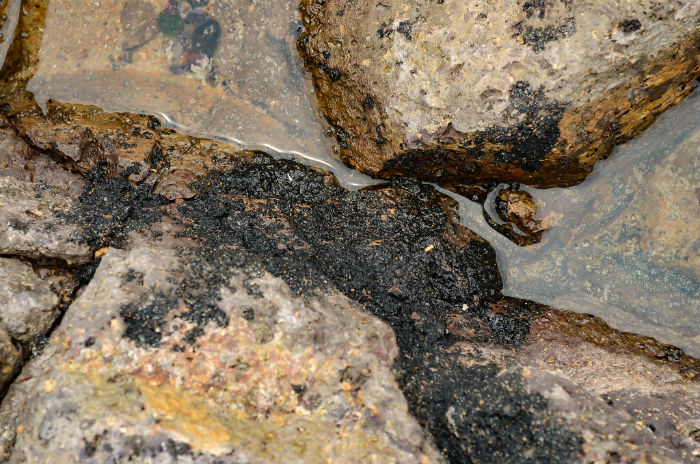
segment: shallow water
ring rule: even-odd
[[[296,157],[307,163],[334,171],[347,188],[358,188],[372,183],[371,179],[348,168],[331,156],[332,142],[324,133],[324,126],[314,110],[311,88],[295,46],[300,26],[297,0],[81,0],[52,0],[49,4],[38,69],[28,86],[44,109],[48,99],[96,105],[108,110],[158,115],[167,125],[188,134],[225,140],[243,147]]]
[[[616,148],[610,158],[597,164],[593,173],[581,184],[572,188],[540,190],[529,189],[539,208],[538,215],[549,227],[540,243],[526,247],[518,246],[491,228],[484,219],[481,206],[464,198],[460,199],[462,222],[487,240],[495,247],[504,283],[504,294],[533,300],[556,307],[599,316],[618,329],[652,336],[664,342],[674,344],[694,356],[700,355],[700,88],[679,105],[663,114],[652,127],[633,140]]]
[[[97,105],[107,110],[156,114],[169,126],[192,135],[226,140],[242,147],[259,148],[333,171],[348,189],[372,184],[372,180],[344,166],[331,155],[334,140],[324,135],[325,126],[314,109],[311,86],[294,46],[298,32],[297,1],[189,0],[51,0],[47,16],[38,70],[28,85],[44,108],[48,99]],[[568,189],[529,190],[539,207],[539,216],[549,227],[539,244],[520,248],[487,225],[480,205],[459,197],[463,223],[490,241],[496,249],[506,294],[599,316],[618,329],[649,335],[682,348],[690,354],[700,356],[700,90],[660,117],[655,125],[633,141],[617,148],[610,159],[599,163],[591,176],[581,185]]]

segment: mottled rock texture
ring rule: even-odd
[[[296,462],[320,461],[541,463],[582,462],[597,456],[625,461],[691,459],[697,448],[697,428],[692,428],[698,390],[699,361],[652,339],[617,332],[594,318],[578,318],[525,301],[503,298],[494,250],[482,239],[455,222],[455,203],[429,185],[405,179],[355,192],[344,191],[328,172],[177,134],[145,116],[111,115],[77,105],[50,105],[49,117],[41,114],[25,94],[14,95],[6,115],[8,126],[35,150],[84,178],[84,188],[60,217],[82,231],[82,242],[96,257],[80,272],[82,287],[42,352],[20,372],[0,407],[0,460],[15,462],[102,462],[112,460],[151,462]],[[73,157],[47,142],[55,135],[79,148]],[[639,429],[628,424],[640,410],[649,415]],[[586,361],[605,360],[591,366],[576,359],[580,350]],[[600,398],[611,390],[613,407]],[[658,432],[647,438],[648,421]]]
[[[83,264],[91,259],[91,249],[84,244],[80,228],[70,221],[65,221],[63,215],[74,207],[75,201],[70,197],[46,184],[21,181],[9,176],[0,177],[0,254],[19,256],[42,260],[61,260],[70,264]]]
[[[538,186],[563,186],[578,183],[590,172],[596,161],[608,155],[613,146],[638,134],[669,106],[677,103],[691,91],[690,82],[700,74],[700,4],[693,0],[623,2],[546,0],[504,2],[443,0],[413,2],[364,0],[350,3],[339,0],[302,0],[301,9],[305,29],[298,43],[313,77],[321,111],[336,130],[341,159],[362,171],[384,177],[400,173],[449,184],[515,180]]]
[[[207,308],[222,317],[200,326],[186,315],[203,310],[202,303],[181,298],[207,281],[206,275],[218,273],[202,261],[159,243],[158,248],[138,246],[129,251],[111,250],[104,257],[91,283],[72,305],[43,355],[30,363],[2,406],[3,462],[96,462],[134,459],[143,462],[435,462],[440,458],[410,414],[389,368],[398,351],[391,330],[375,318],[356,309],[349,299],[339,293],[295,296],[283,281],[256,267],[228,272]]]
[[[4,392],[9,382],[13,377],[21,362],[21,355],[8,333],[0,326],[0,395]]]
[[[51,280],[42,278],[36,274],[30,265],[14,259],[0,258],[0,326],[6,330],[13,339],[24,342],[45,334],[58,314],[59,296],[51,290]]]

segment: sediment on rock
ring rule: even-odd
[[[503,298],[494,251],[484,240],[454,222],[454,204],[430,186],[408,179],[354,193],[341,189],[331,174],[217,142],[193,138],[163,128],[155,117],[106,113],[98,108],[49,102],[46,116],[20,86],[9,90],[2,120],[7,136],[37,157],[61,166],[65,175],[80,178],[82,190],[63,193],[72,203],[58,218],[80,230],[79,241],[95,257],[76,274],[83,287],[48,340],[44,351],[22,368],[0,408],[0,456],[5,460],[103,461],[111,457],[156,462],[262,462],[330,460],[337,462],[565,462],[608,458],[684,460],[698,449],[692,422],[697,409],[697,360],[648,339],[642,354],[636,338],[627,338],[600,324],[595,335],[578,337],[579,327],[538,304]],[[11,49],[9,59],[28,74],[31,63]],[[605,364],[576,366],[578,349],[590,360],[605,359]],[[32,173],[14,169],[14,181],[30,182]],[[396,27],[401,36],[415,38],[412,25]],[[638,430],[639,411],[656,415]],[[640,388],[634,380],[651,369],[655,372]],[[21,21],[41,20],[31,8]],[[563,353],[551,362],[540,353]],[[668,405],[669,414],[657,414],[658,405]]]
[[[647,340],[648,352],[640,354],[639,339],[618,337],[602,324],[597,335],[575,343],[577,330],[571,320],[556,317],[557,337],[534,342],[548,309],[518,300],[503,300],[493,250],[485,241],[454,222],[453,203],[430,187],[408,179],[354,193],[341,189],[330,174],[257,153],[226,151],[223,146],[185,138],[149,124],[148,118],[134,118],[135,131],[108,130],[127,126],[126,119],[104,116],[105,124],[92,124],[85,146],[116,146],[117,137],[141,137],[149,143],[117,153],[117,158],[94,155],[106,151],[83,148],[76,160],[64,161],[84,177],[84,190],[64,220],[90,232],[82,236],[90,250],[107,247],[114,258],[104,264],[91,297],[108,304],[115,316],[100,332],[67,342],[81,305],[72,306],[49,342],[50,350],[26,367],[19,380],[57,359],[93,359],[93,351],[109,348],[118,356],[139,352],[145,364],[160,356],[204,356],[208,342],[237,327],[249,327],[251,346],[269,347],[274,340],[291,336],[265,308],[242,307],[231,281],[238,271],[248,273],[253,281],[268,272],[291,289],[288,299],[308,302],[320,294],[344,294],[350,305],[377,315],[393,329],[398,349],[382,362],[390,365],[411,413],[440,452],[452,462],[520,462],[524,455],[547,462],[578,460],[609,451],[636,459],[640,456],[684,457],[694,450],[688,416],[677,411],[678,397],[695,402],[698,361]],[[23,398],[35,398],[38,409],[59,407],[73,388],[88,388],[55,370],[14,385],[2,408],[11,430],[35,412]],[[678,425],[680,432],[664,428],[650,439],[624,425],[636,407],[663,383],[674,415],[659,419]],[[155,408],[128,416],[142,424],[169,412],[153,398],[173,398],[184,393],[162,384],[159,391],[131,387],[140,377],[132,371],[122,373],[112,398],[127,397]],[[180,427],[201,427],[199,416],[158,429],[159,439],[196,456],[242,447],[225,439],[193,451],[196,436]],[[560,343],[576,345],[598,357],[611,352],[608,363],[587,372],[571,367],[572,357],[536,363],[523,355],[528,349],[557,350]],[[101,453],[100,442],[124,450],[136,440],[138,453],[168,453],[168,447],[153,448],[143,433],[131,438],[87,433],[84,453]],[[7,435],[6,452],[40,456],[53,450],[39,435],[18,436],[15,430]],[[349,392],[363,392],[374,375],[351,365],[343,368],[340,385]],[[32,120],[49,137],[59,128],[80,126],[84,120],[79,106],[58,121]],[[142,243],[171,250],[172,263],[159,254],[152,272],[142,268],[149,253],[132,251]],[[663,371],[642,389],[634,390],[632,364]],[[600,392],[618,384],[626,387],[612,401],[631,406],[620,410],[599,404]],[[548,392],[570,389],[569,381],[586,390],[563,405]],[[592,383],[588,379],[615,362],[624,362],[617,376]],[[410,439],[413,452],[440,460],[419,434]],[[124,292],[132,287],[144,296],[114,305],[109,292]],[[180,186],[169,200],[156,192],[165,181]],[[250,282],[244,292],[257,298],[269,293]],[[290,382],[297,398],[306,398],[307,385]],[[617,445],[627,439],[641,447],[632,454]],[[28,126],[21,115],[9,115],[19,132]],[[324,337],[317,335],[302,342],[313,349]],[[125,267],[113,284],[109,266]],[[610,337],[612,345],[595,348],[599,336]],[[203,407],[197,402],[177,405],[191,411]],[[137,266],[124,266],[122,259],[145,261]],[[602,442],[594,436],[603,432],[614,438]],[[168,278],[164,269],[174,269],[177,279]],[[234,314],[226,301],[238,302]],[[225,435],[234,429],[215,427]],[[398,428],[394,433],[416,433]],[[606,426],[594,425],[605,417]]]
[[[596,161],[609,155],[614,145],[630,139],[652,123],[656,116],[691,93],[691,82],[700,75],[700,8],[695,1],[679,0],[662,4],[650,1],[616,4],[595,0],[581,2],[496,2],[488,5],[477,2],[419,2],[407,6],[398,1],[383,2],[301,1],[301,12],[305,28],[298,44],[313,77],[320,109],[335,130],[341,159],[363,172],[386,178],[400,173],[446,185],[518,181],[540,187],[569,186],[580,182],[590,173]]]

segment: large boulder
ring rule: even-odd
[[[219,297],[177,302],[186,292],[191,297],[218,272],[196,257],[179,257],[177,251],[160,243],[158,248],[140,245],[128,252],[113,249],[106,254],[89,286],[71,306],[45,352],[26,367],[0,409],[0,454],[4,462],[100,462],[137,459],[142,462],[435,462],[441,460],[411,416],[389,367],[398,350],[390,329],[377,319],[356,309],[348,298],[338,293],[296,297],[282,280],[253,267],[232,272],[210,293]],[[199,326],[186,312],[205,318],[205,311],[218,312],[221,318]]]
[[[668,107],[677,103],[691,91],[691,83],[700,73],[700,4],[693,0],[617,2],[536,0],[515,2],[438,0],[413,2],[364,0],[350,3],[338,0],[302,0],[301,11],[306,30],[298,42],[313,76],[320,109],[335,129],[341,158],[361,171],[383,177],[401,173],[443,183],[517,181],[539,186],[563,186],[578,183],[591,171],[596,161],[607,156],[614,145],[637,135]]]

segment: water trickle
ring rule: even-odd
[[[631,141],[616,148],[610,158],[597,164],[594,172],[579,186],[563,189],[538,190],[524,187],[532,196],[539,209],[537,217],[548,227],[540,243],[524,247],[518,246],[487,225],[480,205],[460,197],[462,222],[491,242],[496,250],[506,294],[601,317],[619,329],[649,335],[682,348],[691,355],[700,356],[700,91],[696,90],[683,102],[662,115],[650,129]]]
[[[358,188],[372,183],[371,179],[346,167],[330,155],[332,144],[313,108],[309,81],[296,51],[296,38],[301,31],[297,1],[203,0],[52,0],[49,4],[37,72],[27,86],[44,110],[48,99],[95,105],[109,110],[157,115],[169,126],[191,135],[225,140],[246,148],[260,149],[274,154],[294,156],[304,162],[333,171],[347,188]]]

